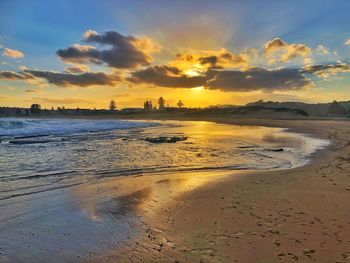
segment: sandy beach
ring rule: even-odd
[[[350,206],[347,200],[350,191],[349,170],[349,147],[348,136],[349,122],[344,121],[252,120],[233,120],[222,119],[218,122],[241,124],[276,126],[287,127],[295,131],[308,133],[331,141],[332,145],[314,156],[312,161],[305,166],[289,170],[262,172],[238,172],[233,175],[224,175],[191,190],[175,196],[160,206],[148,206],[144,214],[145,222],[140,228],[145,232],[138,239],[115,251],[91,261],[96,262],[106,261],[111,262],[350,262],[350,223],[349,218]],[[182,182],[169,178],[165,183],[173,188]],[[164,202],[161,196],[155,195],[154,203]],[[148,216],[149,210],[154,212]]]
[[[331,145],[313,155],[309,163],[299,168],[262,171],[229,171],[207,170],[199,171],[158,173],[142,176],[107,177],[101,180],[73,185],[67,188],[42,193],[16,218],[6,218],[2,222],[1,252],[0,259],[4,262],[49,262],[348,262],[350,258],[350,206],[347,201],[350,191],[348,154],[349,150],[348,135],[349,121],[313,120],[290,120],[201,118],[206,121],[214,121],[218,123],[289,128],[293,132],[303,133],[331,141]]]

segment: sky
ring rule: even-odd
[[[147,0],[109,1],[75,0],[48,1],[40,0],[0,0],[0,106],[28,107],[34,103],[39,103],[44,108],[58,107],[75,108],[107,108],[111,99],[116,100],[117,108],[142,107],[145,100],[152,100],[155,104],[161,95],[168,106],[175,106],[180,98],[187,107],[203,107],[211,105],[239,105],[259,100],[315,102],[328,102],[334,100],[350,100],[350,34],[349,21],[350,2],[345,0],[272,1],[249,0],[189,1]]]

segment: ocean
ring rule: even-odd
[[[310,156],[317,150],[325,146],[329,142],[299,134],[292,133],[279,128],[228,125],[205,122],[147,121],[98,120],[74,119],[34,119],[2,118],[0,122],[0,200],[31,194],[57,188],[67,187],[107,177],[134,175],[142,175],[154,173],[205,170],[240,170],[244,169],[259,170],[289,168],[305,164]],[[154,143],[150,138],[166,138],[177,137],[182,139],[176,142]]]

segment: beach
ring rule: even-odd
[[[231,125],[244,125],[288,128],[287,132],[295,132],[330,141],[330,145],[312,155],[311,160],[291,168],[281,166],[277,169],[218,169],[214,168],[152,171],[121,176],[114,176],[116,172],[102,178],[78,180],[69,180],[66,187],[47,190],[33,194],[25,201],[26,195],[11,199],[4,199],[0,233],[0,259],[5,262],[56,262],[297,262],[347,262],[350,258],[350,222],[348,218],[350,206],[346,201],[350,191],[348,154],[350,146],[347,131],[349,126],[348,121],[310,120],[231,119],[230,118],[199,118],[197,121],[208,121]],[[275,147],[272,154],[286,154]],[[11,210],[21,210],[20,214]]]
[[[348,156],[349,152],[348,133],[349,123],[345,121],[325,121],[245,120],[233,121],[225,119],[220,121],[227,123],[267,125],[288,127],[296,131],[307,132],[331,140],[332,146],[313,157],[312,162],[302,167],[290,170],[262,172],[245,172],[233,177],[228,176],[177,197],[172,206],[164,207],[163,212],[152,218],[144,233],[144,237],[131,246],[107,255],[105,259],[125,261],[146,262],[348,262],[350,258],[349,244],[350,240],[350,223],[349,219],[350,205],[346,202],[350,189]]]

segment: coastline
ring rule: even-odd
[[[200,120],[212,121],[228,124],[257,125],[288,128],[292,131],[306,134],[333,141],[330,146],[314,155],[309,163],[304,166],[286,170],[266,171],[249,171],[230,173],[236,176],[225,176],[179,196],[161,208],[156,218],[149,218],[141,238],[120,249],[94,259],[88,262],[97,262],[102,259],[112,262],[311,262],[346,262],[350,260],[350,222],[348,218],[350,206],[346,201],[350,190],[350,181],[347,172],[349,168],[348,155],[350,151],[347,132],[350,122],[343,121],[267,120],[238,120],[204,118]]]
[[[77,244],[67,244],[57,262],[64,260],[71,261],[73,254],[77,261],[88,262],[285,262],[332,262],[336,260],[343,263],[350,259],[350,252],[347,247],[350,243],[350,226],[347,216],[350,212],[350,206],[345,203],[350,192],[350,183],[346,171],[349,169],[347,155],[350,151],[346,132],[350,126],[349,122],[339,121],[271,120],[217,118],[181,118],[190,121],[209,121],[226,124],[251,125],[286,128],[293,132],[306,134],[333,141],[325,150],[313,154],[311,162],[304,166],[285,170],[253,171],[209,171],[180,173],[168,173],[137,177],[107,178],[97,184],[73,187],[72,195],[77,204],[77,210],[82,210],[99,223],[99,214],[112,215],[109,222],[112,234],[114,225],[118,224],[118,220],[131,211],[134,218],[124,218],[121,222],[126,228],[120,238],[117,231],[115,240],[108,246],[102,245],[106,232],[91,239],[99,238],[102,244],[96,244],[96,251],[87,251],[81,254],[73,252]],[[118,198],[114,198],[117,188],[124,190]],[[60,235],[62,230],[58,227],[56,235]],[[31,262],[29,253],[26,258],[26,262]],[[41,258],[43,262],[48,257],[43,254]],[[89,231],[86,231],[85,238],[89,239]],[[98,249],[103,247],[104,252]]]

